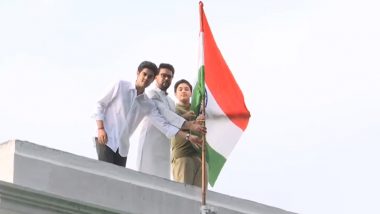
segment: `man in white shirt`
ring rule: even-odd
[[[143,121],[139,140],[137,160],[137,169],[142,172],[170,179],[170,139],[157,128],[152,122],[151,118],[146,117]],[[175,102],[168,96],[167,90],[170,86],[175,72],[174,68],[171,64],[161,63],[158,69],[158,73],[155,78],[155,84],[154,88],[146,92],[148,97],[154,101],[160,112],[167,111],[175,112]]]
[[[95,114],[93,115],[96,120],[98,131],[98,135],[95,139],[98,159],[104,161],[125,167],[129,148],[129,138],[145,115],[150,117],[153,124],[163,133],[169,138],[176,136],[180,136],[196,143],[200,143],[201,139],[193,135],[189,135],[182,131],[180,131],[181,127],[185,128],[189,128],[193,130],[201,130],[205,132],[205,128],[198,124],[186,122],[180,117],[175,115],[170,111],[163,111],[159,112],[154,102],[145,95],[144,90],[152,83],[158,71],[156,66],[153,62],[145,61],[138,66],[137,74],[137,78],[134,84],[127,81],[120,81],[115,84],[110,91],[109,91],[97,101],[97,106]]]

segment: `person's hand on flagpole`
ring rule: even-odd
[[[198,117],[196,118],[196,122],[199,124],[203,124],[204,121],[205,123],[205,116],[202,114],[198,115]]]
[[[185,113],[181,115],[181,116],[187,120],[193,120],[195,118],[195,114],[194,111],[189,111]]]
[[[202,124],[204,123],[198,124],[201,122],[197,121],[191,121],[189,128],[192,131],[198,132],[204,134],[208,133],[207,132],[207,128]]]

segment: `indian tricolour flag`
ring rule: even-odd
[[[245,104],[244,97],[239,87],[218,48],[216,44],[206,18],[203,8],[203,3],[200,1],[200,15],[201,23],[199,51],[199,64],[198,79],[193,91],[192,104],[192,110],[198,115],[201,110],[201,103],[205,95],[206,107],[205,106],[206,115],[206,125],[207,129],[206,142],[207,153],[206,154],[208,166],[208,180],[211,186],[213,186],[225,163],[228,157],[239,140],[242,134],[248,125],[250,114]]]

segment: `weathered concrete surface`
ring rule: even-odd
[[[71,214],[131,214],[131,213],[116,211],[108,208],[97,206],[99,205],[87,204],[82,201],[76,201],[72,200],[59,196],[35,190],[29,188],[6,182],[0,181],[0,213],[3,214],[60,214],[64,213]]]
[[[126,213],[161,214],[192,214],[200,212],[200,198],[201,192],[200,188],[175,182],[99,161],[56,150],[27,142],[15,140],[0,144],[0,179],[12,183],[35,190],[55,195],[78,202],[95,205]],[[218,214],[236,214],[241,213],[264,214],[287,214],[292,213],[280,209],[253,202],[232,197],[214,192],[207,191],[207,204],[215,209]]]

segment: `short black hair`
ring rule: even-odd
[[[190,89],[191,93],[192,91],[192,86],[187,80],[183,79],[182,79],[178,81],[177,81],[174,86],[174,90],[175,94],[179,85],[180,84],[184,83],[188,85]]]
[[[143,63],[142,61],[138,67],[138,72],[140,72],[145,68],[149,69],[153,71],[155,76],[158,74],[158,69],[156,65],[157,64],[152,63],[154,62],[147,61],[143,61]]]
[[[170,69],[168,70],[172,71],[173,77],[175,72],[175,71],[174,67],[170,64],[166,63],[161,63],[158,68],[158,70],[163,69]]]

